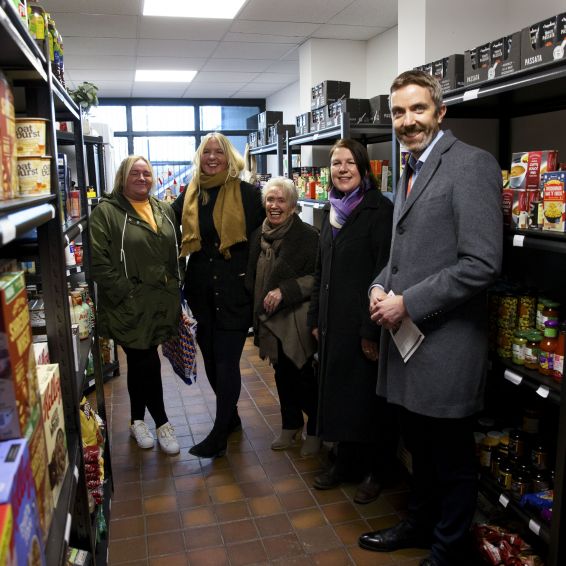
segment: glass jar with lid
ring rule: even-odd
[[[512,343],[512,363],[519,365],[524,365],[525,361],[525,348],[527,343],[527,339],[528,331],[526,330],[519,329],[515,330]]]
[[[542,329],[544,332],[544,325],[547,320],[554,320],[558,322],[559,316],[560,303],[555,301],[547,300],[545,304],[544,308],[542,312]]]
[[[540,342],[542,339],[542,334],[537,330],[533,330],[527,333],[527,342],[525,345],[525,355],[524,366],[529,369],[537,370],[539,364]]]
[[[537,301],[536,312],[536,321],[535,325],[537,330],[543,331],[544,327],[543,312],[546,306],[546,303],[551,301],[550,299],[540,296]]]
[[[553,375],[554,353],[558,344],[558,321],[553,319],[547,319],[545,322],[545,326],[544,335],[539,345],[539,363],[538,372],[544,375]]]

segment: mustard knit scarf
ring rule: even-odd
[[[200,173],[200,187],[197,186],[194,177],[188,186],[183,208],[182,219],[183,236],[182,241],[181,256],[186,256],[190,253],[201,250],[201,238],[199,226],[199,205],[198,201],[199,189],[207,190],[220,186],[213,212],[213,223],[220,239],[220,251],[226,260],[231,258],[229,248],[233,245],[247,240],[246,233],[246,226],[239,177],[228,177],[228,172],[224,171],[211,176]]]

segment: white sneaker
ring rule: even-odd
[[[130,434],[136,441],[139,447],[144,449],[148,449],[154,447],[154,438],[152,434],[149,430],[145,422],[141,420],[134,420],[133,424],[130,427]]]
[[[175,436],[174,430],[171,424],[168,422],[156,429],[158,441],[160,447],[165,453],[169,455],[173,455],[179,453],[180,449],[178,442]]]

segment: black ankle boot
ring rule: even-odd
[[[227,447],[227,439],[225,435],[221,435],[214,432],[211,432],[203,441],[193,446],[189,451],[190,454],[203,458],[214,458],[223,456],[225,454]]]
[[[228,434],[241,431],[242,429],[242,425],[241,420],[237,412],[236,412],[231,420],[229,425],[228,428]]]

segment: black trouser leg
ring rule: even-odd
[[[127,358],[127,382],[131,408],[131,420],[144,420],[146,406],[154,420],[157,429],[168,421],[164,405],[161,375],[161,366],[157,346],[147,349],[135,349],[123,347]]]
[[[202,354],[207,378],[212,389],[216,394],[216,365],[214,359],[214,328],[213,323],[211,324],[202,323],[199,321],[197,325],[197,342]]]
[[[278,341],[278,360],[274,367],[275,380],[279,398],[281,411],[283,429],[298,429],[303,427],[304,421],[302,409],[301,388],[301,372],[284,353],[281,347],[281,343]]]
[[[473,418],[457,419],[444,419],[427,417],[404,411],[401,420],[403,433],[407,446],[412,455],[414,485],[411,494],[410,511],[417,527],[427,534],[432,534],[432,556],[440,566],[457,566],[459,556],[466,541],[477,503],[477,463],[473,433]]]

